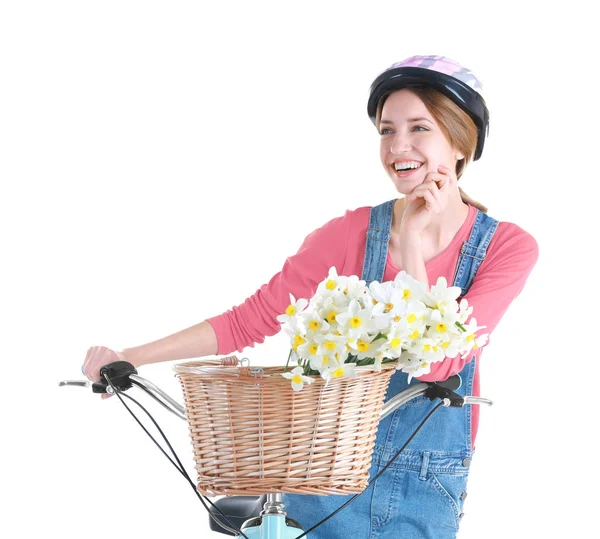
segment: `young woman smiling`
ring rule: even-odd
[[[365,206],[349,210],[309,234],[296,254],[289,257],[279,272],[241,305],[163,339],[117,352],[104,347],[89,348],[83,368],[89,379],[98,380],[100,367],[120,357],[138,367],[145,364],[241,351],[280,331],[277,316],[286,310],[291,292],[296,298],[310,298],[333,265],[340,275],[359,275],[367,282],[392,280],[401,269],[429,286],[443,276],[449,284],[461,287],[461,294],[474,309],[473,314],[490,335],[524,285],[538,258],[537,241],[518,225],[488,217],[486,208],[468,197],[457,185],[468,163],[481,157],[490,117],[476,75],[449,58],[438,56],[414,56],[391,66],[373,81],[367,108],[381,138],[380,160],[400,196],[374,207]],[[352,505],[310,534],[311,539],[360,538],[450,539],[456,537],[463,511],[469,468],[474,451],[479,417],[478,406],[461,408],[439,408],[393,465]],[[379,425],[370,475],[378,474],[434,405],[421,396],[385,418]],[[461,394],[480,395],[479,366],[484,346],[464,360],[459,355],[432,365],[430,372],[418,380],[441,381],[459,372],[462,379]],[[307,529],[342,505],[349,496],[282,495],[288,514]],[[407,374],[397,371],[391,378],[386,400],[408,386]]]

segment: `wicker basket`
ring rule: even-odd
[[[301,494],[344,495],[362,492],[368,486],[368,476],[377,429],[387,387],[395,368],[394,364],[383,365],[382,371],[356,369],[358,377],[331,380],[327,386],[322,378],[315,376],[315,381],[298,392],[292,390],[290,381],[282,376],[283,367],[267,367],[256,369],[235,366],[238,358],[233,357],[183,363],[174,367],[182,385],[198,478],[198,492],[207,495],[256,495],[281,492]]]

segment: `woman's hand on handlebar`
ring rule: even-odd
[[[88,349],[82,368],[82,371],[89,380],[96,382],[100,380],[100,368],[105,365],[117,361],[127,361],[125,354],[121,351],[116,351],[103,346],[94,346]],[[105,393],[100,396],[104,399],[108,398],[113,395]]]

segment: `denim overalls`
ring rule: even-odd
[[[308,535],[308,539],[389,539],[450,539],[456,537],[465,497],[468,474],[472,456],[471,423],[471,405],[463,408],[439,408],[395,461],[368,490],[346,508]],[[378,428],[372,463],[369,473],[371,479],[386,465],[436,404],[424,397],[417,397],[381,421]],[[362,277],[368,284],[375,280],[382,281],[386,264],[394,204],[395,199],[372,208],[370,218]],[[456,268],[453,286],[461,286],[463,297],[470,288],[478,268],[485,257],[488,246],[499,222],[478,210],[477,215],[468,241],[463,244]],[[353,496],[332,495],[328,496],[283,494],[283,499],[288,515],[301,523],[305,530],[338,508]],[[460,373],[462,384],[457,393],[464,395],[471,394],[476,363],[474,355]],[[385,399],[387,400],[408,386],[408,376],[398,370],[392,375]],[[412,378],[411,385],[419,381]]]

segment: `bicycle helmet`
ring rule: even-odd
[[[368,114],[372,122],[376,125],[376,115],[377,107],[382,97],[389,92],[405,88],[418,87],[431,87],[441,92],[463,109],[472,119],[477,127],[478,133],[478,141],[473,160],[478,160],[482,153],[486,136],[489,135],[489,113],[482,95],[482,84],[472,72],[448,57],[429,55],[431,56],[414,56],[392,65],[378,76],[371,85],[367,108]]]

